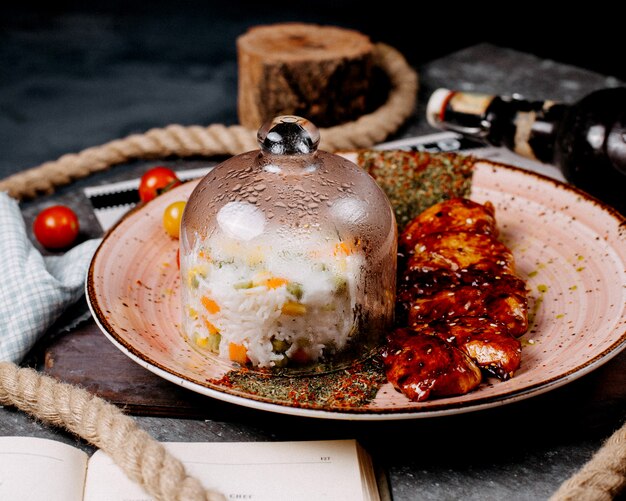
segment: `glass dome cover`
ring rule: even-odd
[[[243,366],[266,372],[305,374],[339,369],[370,356],[392,324],[395,296],[397,232],[393,211],[385,194],[366,172],[345,158],[318,149],[319,131],[311,122],[297,116],[281,116],[263,125],[257,135],[260,149],[232,157],[218,165],[200,181],[187,202],[181,224],[180,253],[183,331],[188,342],[215,362],[235,368]]]

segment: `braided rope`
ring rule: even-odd
[[[256,132],[239,125],[229,126],[214,124],[207,127],[174,125],[152,129],[143,134],[136,134],[98,146],[88,148],[78,153],[66,154],[58,159],[15,174],[0,181],[0,191],[7,191],[10,196],[20,200],[52,193],[55,188],[91,174],[131,160],[175,156],[181,157],[198,156],[233,155],[257,148]],[[374,63],[388,75],[390,83],[390,91],[388,99],[380,108],[354,121],[321,130],[321,148],[331,152],[341,149],[366,148],[382,141],[397,129],[414,112],[418,83],[417,75],[399,52],[387,45],[379,43],[374,46]]]
[[[214,124],[207,127],[171,125],[161,129],[152,129],[143,134],[136,134],[98,146],[88,148],[78,153],[67,154],[54,161],[47,162],[39,166],[19,172],[0,181],[0,191],[7,191],[10,196],[19,200],[35,197],[39,195],[52,193],[56,187],[61,186],[99,171],[105,170],[114,165],[141,158],[147,159],[176,155],[182,157],[195,155],[212,156],[223,154],[234,154],[253,149],[256,144],[254,133],[241,126],[226,126],[219,124]]]
[[[563,483],[550,499],[550,501],[610,501],[626,488],[626,423],[606,440],[604,444],[582,468]]]
[[[48,376],[42,375],[31,369],[18,367],[12,363],[0,362],[0,404],[14,406],[46,422],[66,429],[105,451],[125,472],[129,477],[140,485],[157,500],[196,501],[226,501],[222,494],[211,491],[206,491],[197,479],[186,474],[183,464],[167,452],[165,448],[116,407],[82,389],[65,383],[61,383]]]

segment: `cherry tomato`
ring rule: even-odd
[[[180,223],[186,203],[185,201],[176,201],[167,206],[163,214],[163,225],[167,233],[174,238],[179,238],[180,232]]]
[[[141,201],[145,203],[155,198],[162,193],[172,188],[181,184],[181,182],[174,171],[164,166],[158,166],[150,169],[144,173],[140,181],[139,190],[139,196]]]
[[[79,232],[79,222],[75,213],[71,208],[61,205],[55,205],[47,208],[41,211],[37,216],[33,224],[33,231],[36,238],[43,247],[50,249],[62,249],[70,246],[75,240]]]

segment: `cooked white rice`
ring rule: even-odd
[[[183,327],[190,342],[226,360],[232,360],[231,346],[244,347],[248,363],[256,367],[267,368],[286,364],[318,361],[323,355],[342,350],[354,332],[357,286],[360,282],[364,260],[361,253],[336,237],[322,237],[310,228],[298,235],[274,233],[270,235],[251,232],[249,226],[242,230],[218,231],[205,240],[197,239],[195,246],[187,255],[181,255],[181,272],[184,310]],[[248,220],[253,219],[255,214],[249,214]]]

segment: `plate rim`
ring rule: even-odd
[[[327,409],[315,407],[289,405],[288,403],[272,402],[265,398],[250,394],[246,396],[228,392],[213,387],[209,384],[202,384],[188,379],[180,373],[153,360],[117,334],[107,321],[98,303],[94,283],[94,269],[99,253],[103,248],[108,237],[116,231],[126,220],[144,209],[148,204],[140,203],[131,209],[105,233],[91,260],[85,283],[85,293],[88,306],[98,327],[115,346],[133,361],[160,377],[191,391],[233,404],[265,411],[297,416],[330,419],[376,421],[418,419],[473,412],[504,405],[533,397],[563,386],[588,374],[611,360],[626,348],[626,330],[617,336],[615,341],[600,353],[566,372],[541,381],[521,389],[498,395],[476,399],[470,402],[448,402],[437,405],[437,401],[429,401],[429,406],[423,408],[378,410],[365,407]],[[556,188],[570,192],[595,205],[616,219],[617,227],[626,226],[626,217],[622,215],[614,208],[576,187],[537,172],[475,156],[475,163],[482,163],[493,168],[513,171],[524,176],[535,177],[541,182],[547,182]],[[182,184],[181,188],[186,185],[200,180],[192,180]]]

